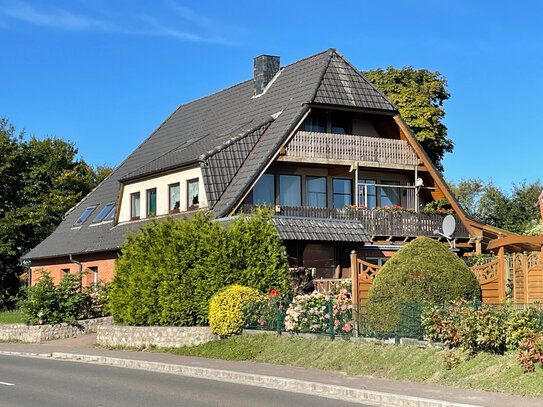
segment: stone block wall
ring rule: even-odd
[[[155,346],[158,347],[171,347],[194,346],[218,339],[216,335],[212,333],[210,327],[162,327],[154,326],[150,327],[128,326],[121,326],[114,325],[110,326],[99,326],[97,332],[97,343],[101,345],[110,346],[141,347]]]
[[[24,324],[0,324],[0,340],[19,340],[25,342],[37,343],[54,339],[61,339],[96,332],[99,326],[107,325],[111,325],[113,321],[111,316],[110,317],[98,318],[78,321],[74,326],[66,323],[53,325],[33,325],[29,326]]]

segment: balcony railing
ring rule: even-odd
[[[334,219],[359,220],[370,235],[383,236],[403,236],[407,237],[424,236],[431,237],[435,236],[434,231],[442,229],[442,224],[444,215],[438,214],[417,213],[408,211],[395,212],[384,210],[375,210],[360,208],[320,208],[297,206],[276,206],[275,209],[277,215],[289,217],[300,217],[309,218]],[[456,221],[455,237],[469,237],[469,233],[456,214],[454,214]],[[241,208],[242,212],[249,213],[257,206],[255,205],[244,204]]]
[[[387,139],[375,137],[325,133],[298,131],[285,147],[285,157],[333,159],[376,163],[406,165],[413,166],[417,165],[418,159],[415,150],[404,140]]]

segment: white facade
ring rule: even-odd
[[[186,169],[130,183],[124,185],[119,211],[118,222],[126,222],[131,220],[131,194],[138,192],[140,193],[140,219],[145,219],[147,211],[146,192],[150,189],[156,188],[156,216],[161,216],[169,214],[169,185],[179,183],[180,189],[180,203],[179,212],[187,211],[187,181],[195,179],[198,179],[199,194],[199,208],[204,208],[208,206],[200,167],[194,167]]]

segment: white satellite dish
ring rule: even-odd
[[[449,239],[451,238],[454,233],[456,225],[456,221],[453,215],[448,215],[443,219],[442,228],[443,234]]]

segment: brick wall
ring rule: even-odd
[[[92,268],[96,267],[98,272],[98,280],[105,282],[110,282],[114,274],[115,262],[117,258],[117,252],[103,252],[105,253],[87,254],[88,255],[73,256],[73,259],[82,263],[82,271],[90,270],[83,278],[83,286],[87,287],[93,284],[94,280],[94,274]],[[79,265],[75,263],[71,263],[68,257],[58,257],[60,258],[37,260],[33,260],[30,272],[31,283],[34,284],[39,280],[40,274],[40,270],[44,270],[48,271],[56,284],[60,281],[63,275],[68,271],[71,273],[77,273],[79,270]]]

